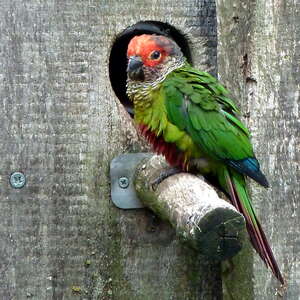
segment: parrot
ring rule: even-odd
[[[198,70],[191,66],[174,40],[164,35],[150,34],[135,35],[129,42],[127,49],[127,71],[126,93],[133,104],[134,112],[134,121],[138,129],[151,145],[155,152],[163,155],[171,166],[187,172],[193,169],[208,178],[213,178],[221,189],[229,196],[231,202],[238,211],[244,216],[251,243],[264,262],[271,270],[276,278],[284,285],[284,280],[262,227],[255,213],[246,185],[246,176],[251,178],[264,187],[269,187],[267,179],[261,170],[250,140],[250,133],[239,117],[240,111],[226,88],[213,76],[206,72]]]

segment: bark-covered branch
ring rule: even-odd
[[[168,167],[162,156],[154,156],[144,159],[139,165],[136,172],[135,187],[141,201],[163,219],[169,221],[176,230],[177,234],[186,241],[194,248],[211,259],[220,260],[228,259],[238,253],[242,246],[245,234],[245,224],[243,216],[230,204],[224,200],[218,197],[216,191],[201,178],[191,174],[185,173],[177,174],[169,177],[159,184],[157,188],[153,188],[151,183]]]

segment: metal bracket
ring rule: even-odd
[[[124,154],[114,158],[110,164],[111,191],[111,198],[113,203],[118,207],[124,209],[132,209],[143,208],[144,206],[137,197],[134,185],[133,183],[136,166],[140,163],[142,159],[152,156],[150,153],[132,153],[130,154]]]

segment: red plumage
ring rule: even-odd
[[[147,140],[152,146],[153,149],[156,153],[164,155],[166,159],[170,165],[175,167],[179,167],[184,170],[187,170],[187,162],[186,162],[184,153],[178,149],[175,143],[171,143],[165,142],[162,136],[159,136],[146,125],[140,123],[138,127],[141,133]]]

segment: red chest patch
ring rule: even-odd
[[[154,151],[158,154],[160,154],[164,155],[166,159],[171,166],[178,167],[182,168],[183,170],[187,170],[187,163],[185,160],[185,156],[183,152],[178,149],[175,143],[171,143],[165,142],[162,136],[156,136],[155,132],[151,131],[148,127],[148,126],[144,124],[140,124],[138,127],[140,131],[142,134],[152,146]]]

